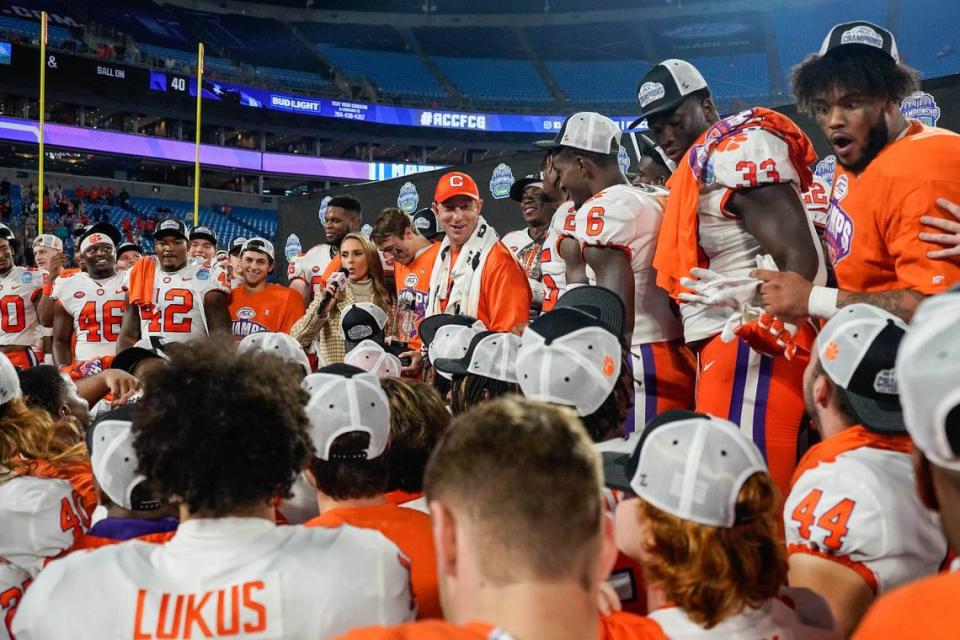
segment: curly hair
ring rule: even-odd
[[[32,461],[43,461],[55,463],[86,455],[86,448],[81,430],[75,421],[66,419],[55,421],[48,412],[42,409],[32,409],[20,398],[14,398],[0,407],[0,482],[29,468]]]
[[[786,580],[787,564],[777,527],[779,495],[770,477],[764,473],[757,473],[748,479],[741,488],[736,505],[737,525],[729,528],[707,526],[675,517],[640,499],[637,508],[637,517],[645,536],[644,577],[661,590],[668,602],[683,609],[690,619],[708,629],[746,608],[755,608],[776,595]]]
[[[814,115],[817,100],[831,90],[838,90],[848,94],[855,94],[899,103],[919,87],[919,73],[910,67],[894,61],[890,56],[875,48],[867,46],[848,46],[823,55],[810,55],[792,71],[791,78],[793,91],[798,101],[799,110],[809,115]]]
[[[506,395],[519,393],[519,384],[507,382],[484,376],[469,374],[455,376],[452,385],[450,406],[454,415],[458,415],[485,401],[490,400]]]
[[[68,393],[66,383],[55,366],[49,365],[39,365],[18,372],[22,393],[24,400],[29,406],[46,410],[52,416],[56,416]]]
[[[398,378],[386,378],[379,381],[389,400],[391,423],[388,491],[399,490],[414,493],[422,490],[424,470],[431,453],[450,424],[451,416],[438,392],[428,384]]]
[[[191,514],[203,512],[217,518],[289,494],[292,483],[313,453],[304,407],[308,394],[290,377],[290,370],[280,358],[256,350],[238,354],[229,340],[191,341],[190,348],[173,351],[169,366],[149,371],[144,380],[145,392],[133,415],[134,445],[141,473],[152,481],[161,496],[175,496],[184,501]]]

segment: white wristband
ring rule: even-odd
[[[808,300],[808,312],[810,316],[825,319],[830,319],[838,312],[837,301],[839,289],[818,286],[814,285],[811,291]]]

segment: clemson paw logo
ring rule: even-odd
[[[745,142],[747,139],[747,134],[742,133],[729,136],[724,138],[718,142],[716,148],[718,152],[731,151],[738,149],[741,143]]]
[[[609,377],[613,375],[615,371],[615,366],[614,359],[610,355],[604,356],[603,365],[603,371],[606,376]]]
[[[823,357],[830,361],[834,361],[838,357],[839,353],[839,349],[837,344],[835,341],[831,341],[826,347],[823,352]]]

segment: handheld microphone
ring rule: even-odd
[[[341,268],[330,276],[328,283],[335,285],[335,290],[339,290],[346,283],[349,272],[346,268]],[[327,308],[333,298],[333,294],[329,291],[325,289],[321,297],[321,303],[318,309],[318,313],[323,313]]]

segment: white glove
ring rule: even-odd
[[[540,281],[530,278],[527,279],[532,293],[532,305],[537,308],[541,308],[546,294],[546,289]]]
[[[709,269],[695,268],[690,271],[693,278],[685,277],[681,279],[681,285],[692,291],[680,293],[680,299],[685,302],[693,303],[716,307],[724,307],[739,311],[745,307],[752,304],[757,295],[761,281],[755,278],[743,277],[727,277]]]

